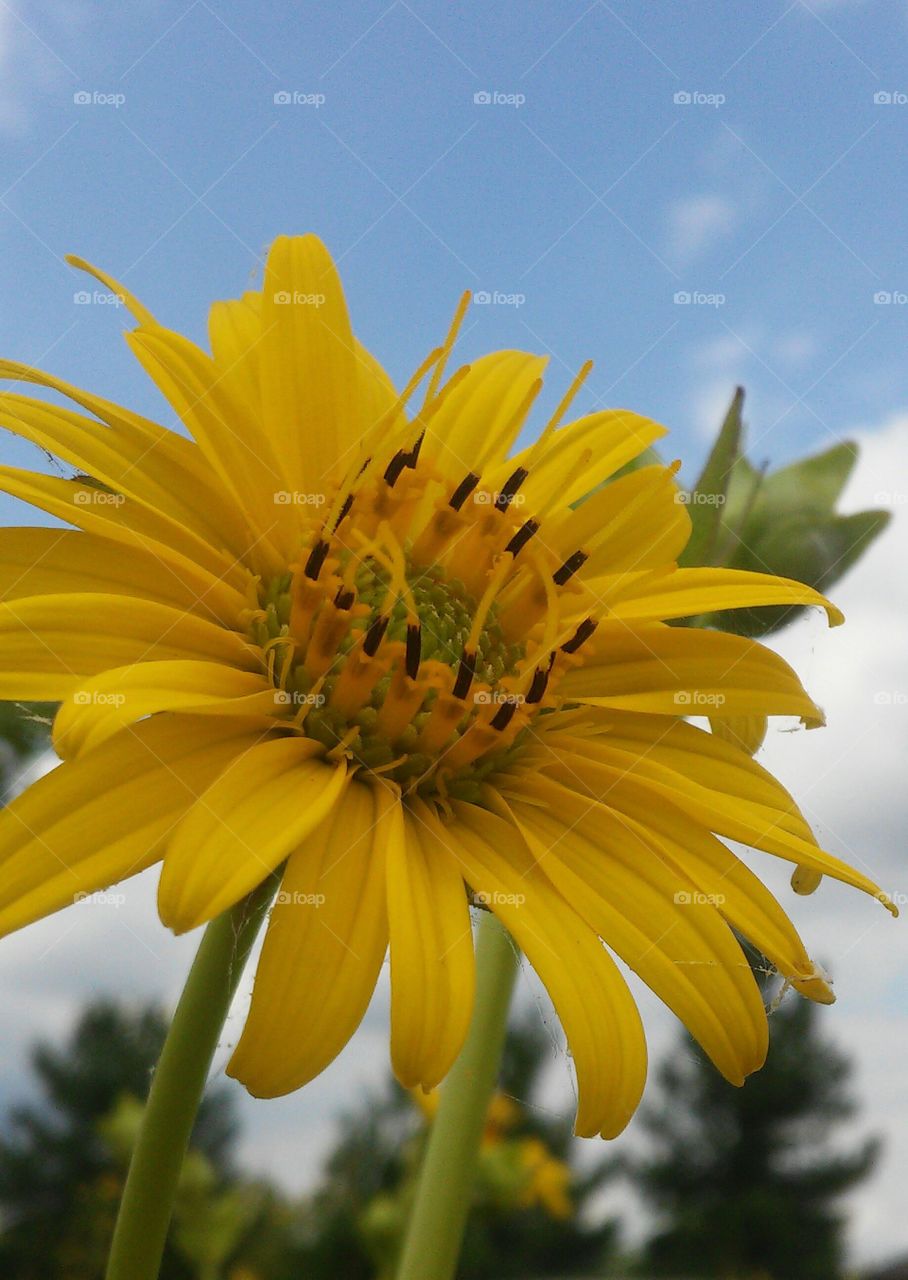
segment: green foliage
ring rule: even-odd
[[[48,744],[53,704],[0,702],[0,804],[6,803],[17,788],[17,778],[30,757],[34,756]]]
[[[165,1036],[166,1021],[157,1009],[127,1013],[104,1001],[88,1007],[63,1049],[41,1044],[31,1054],[38,1091],[37,1100],[13,1108],[5,1119],[0,1140],[0,1274],[7,1280],[92,1280],[101,1276],[122,1186],[123,1162],[114,1144],[104,1138],[103,1123],[126,1094],[143,1100]],[[222,1180],[229,1172],[229,1154],[236,1133],[232,1108],[224,1090],[215,1090],[204,1100],[192,1142]],[[162,1274],[163,1280],[188,1280],[194,1273],[170,1250]]]
[[[680,561],[683,566],[714,565],[769,573],[801,581],[825,593],[860,557],[889,523],[890,513],[877,509],[845,516],[834,510],[859,455],[855,443],[846,442],[772,472],[754,467],[742,451],[743,431],[741,416],[744,392],[739,387],[702,473],[689,495],[689,508],[694,533]],[[795,618],[802,610],[783,606],[721,612],[697,620],[700,624],[755,637],[765,636]]]
[[[855,1106],[847,1088],[851,1071],[848,1060],[817,1035],[815,1005],[790,994],[770,1017],[771,1041],[767,1064],[740,1089],[728,1085],[685,1034],[674,1056],[660,1069],[661,1101],[643,1114],[643,1123],[651,1141],[651,1154],[633,1167],[635,1181],[658,1215],[660,1225],[647,1243],[641,1265],[641,1275],[749,1280],[839,1280],[843,1273],[843,1218],[836,1201],[870,1173],[878,1151],[875,1140],[865,1140],[860,1147],[844,1154],[833,1142],[837,1126],[854,1116]]]

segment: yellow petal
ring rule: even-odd
[[[609,599],[610,616],[632,620],[674,619],[722,610],[776,605],[821,607],[826,611],[830,626],[837,626],[845,620],[843,614],[817,591],[797,581],[757,572],[719,568],[672,568],[661,578],[649,578],[637,589],[629,589],[619,600]],[[596,582],[586,582],[592,591],[596,589]]]
[[[259,726],[245,722],[179,716],[148,720],[110,740],[88,756],[63,764],[37,781],[0,812],[0,933],[8,933],[149,866],[160,858],[166,840],[176,823],[227,764],[260,736]]]
[[[753,757],[763,744],[768,726],[768,718],[760,715],[742,715],[723,718],[716,716],[709,717],[710,726],[712,733],[749,754]]]
[[[242,592],[250,575],[238,562],[210,548],[206,553],[184,542],[182,546],[172,545],[172,529],[151,511],[132,503],[111,501],[118,495],[99,494],[99,490],[87,483],[0,466],[0,489],[41,509],[51,515],[88,532],[140,550],[156,559],[166,571],[172,569],[179,580],[189,583],[197,595],[220,613],[221,609],[236,611],[237,589]]]
[[[151,474],[159,477],[178,503],[185,517],[190,513],[204,511],[207,522],[223,531],[223,541],[231,546],[237,538],[237,512],[226,492],[221,488],[197,445],[181,435],[109,401],[78,388],[58,378],[17,362],[0,360],[0,378],[35,384],[63,395],[96,416],[106,426],[118,449],[134,460],[140,459]]]
[[[107,670],[79,686],[61,705],[53,722],[53,746],[61,758],[71,758],[86,750],[93,749],[115,733],[146,716],[166,711],[246,717],[256,715],[273,716],[280,705],[275,688],[262,675],[233,668],[222,664],[200,661],[158,661]]]
[[[577,1074],[579,1101],[576,1129],[577,1135],[614,1137],[624,1129],[640,1100],[646,1073],[646,1047],[638,1010],[625,981],[595,933],[563,898],[539,868],[518,829],[500,817],[460,801],[453,806],[457,821],[445,829],[448,840],[457,844],[463,874],[475,892],[481,892],[527,956],[548,991],[566,1033]]]
[[[463,1044],[472,1014],[474,986],[474,960],[471,922],[463,878],[457,860],[459,849],[425,805],[417,803],[412,812],[403,811],[391,830],[387,850],[387,893],[391,965],[391,1054],[395,1074],[405,1087],[433,1088],[443,1079]]]
[[[176,565],[163,563],[150,554],[109,538],[70,529],[23,527],[0,529],[0,601],[6,602],[33,596],[80,592],[127,596],[153,601],[218,621],[233,629],[239,629],[248,602],[239,592],[222,590],[217,597],[200,594],[199,585],[187,579]]]
[[[756,771],[735,779],[727,772],[720,778],[721,769],[714,768],[715,786],[708,786],[688,775],[696,769],[691,759],[678,771],[655,760],[659,747],[647,752],[623,750],[610,743],[610,737],[572,739],[556,732],[547,735],[546,753],[553,759],[552,774],[568,786],[583,788],[589,795],[644,821],[647,812],[667,799],[715,833],[815,869],[871,894],[897,915],[887,896],[870,879],[819,848],[790,797],[776,782],[775,786],[785,799],[774,799],[758,765],[739,751],[740,762]],[[704,732],[704,769],[710,764],[710,753],[729,745]]]
[[[252,550],[266,555],[274,541],[286,550],[294,546],[293,538],[297,528],[295,505],[278,502],[277,497],[286,487],[282,471],[257,427],[250,402],[239,398],[222,378],[218,365],[182,335],[161,328],[137,331],[127,336],[127,341],[146,372],[158,386],[192,434],[225,488],[231,493],[239,510],[246,513],[253,536],[246,541]],[[274,551],[265,565],[272,571],[281,567]]]
[[[267,258],[262,295],[262,399],[264,424],[284,465],[288,488],[311,492],[325,492],[334,473],[351,465],[364,425],[359,419],[359,390],[354,343],[341,282],[327,249],[314,234],[296,237],[279,236],[274,242]]]
[[[169,844],[160,881],[158,903],[162,921],[179,933],[193,928],[227,909],[263,881],[331,811],[345,783],[346,764],[332,765],[319,758],[320,745],[301,736],[268,740],[251,746],[203,793],[179,826]]]
[[[659,856],[692,882],[696,889],[706,896],[736,931],[748,939],[788,980],[798,983],[810,980],[816,971],[794,926],[768,888],[702,824],[665,796],[655,803],[652,795],[628,776],[626,787],[604,787],[590,813],[599,813],[602,805],[613,809],[630,830],[644,829],[658,844]],[[645,739],[642,732],[634,747],[634,755],[659,755],[663,730],[650,728]],[[531,765],[517,783],[517,790],[531,796],[536,778]],[[766,778],[775,789],[777,805],[794,805],[783,789],[767,773]],[[813,843],[812,834],[795,809],[794,825]],[[573,793],[577,781],[567,771],[561,781]],[[748,792],[747,781],[743,780],[730,793]],[[707,775],[713,770],[713,758],[702,761]],[[715,777],[716,786],[722,788],[722,777]],[[676,726],[700,734],[689,725]],[[589,791],[584,793],[584,801],[590,803]]]
[[[73,593],[32,597],[0,605],[0,697],[8,699],[27,698],[56,701],[68,696],[83,678],[93,676],[113,666],[168,659],[212,660],[248,670],[255,668],[257,659],[251,647],[239,634],[165,605],[118,596]]]
[[[679,492],[671,467],[647,466],[615,480],[587,498],[575,510],[562,513],[545,526],[545,541],[565,558],[579,548],[587,551],[589,556],[581,571],[591,590],[595,591],[597,576],[646,570],[669,564],[676,559],[689,539],[691,525],[686,506],[676,501]]]
[[[487,465],[500,463],[516,438],[530,410],[529,398],[535,384],[540,383],[548,359],[517,350],[506,350],[489,354],[476,360],[460,383],[452,389],[442,406],[429,422],[421,451],[427,460],[435,461],[448,477],[457,482],[470,473],[480,475]]]
[[[672,715],[741,714],[795,715],[813,724],[823,724],[822,713],[808,696],[792,668],[775,653],[752,640],[717,632],[649,624],[602,623],[596,632],[584,665],[567,672],[557,686],[562,697],[598,706]]]
[[[331,814],[309,834],[302,846],[290,857],[272,913],[256,975],[251,1005],[243,1034],[226,1070],[257,1097],[278,1097],[300,1087],[324,1070],[350,1039],[367,1009],[388,945],[388,930],[385,897],[385,855],[392,812],[400,803],[389,788],[369,786],[355,780]]]
[[[113,294],[126,304],[139,324],[148,325],[156,324],[154,317],[135,296],[113,277],[104,271],[94,266],[76,255],[69,254],[64,257],[66,262],[77,269],[86,272],[101,283]]]
[[[766,1017],[758,988],[744,954],[713,901],[660,856],[659,846],[641,824],[631,824],[602,804],[591,806],[587,798],[539,778],[525,786],[529,803],[513,803],[511,809],[543,872],[580,915],[680,1018],[726,1078],[738,1085],[764,1062],[768,1041]]]
[[[558,492],[561,506],[566,507],[584,497],[666,433],[666,429],[653,421],[624,410],[602,410],[557,429],[539,459],[531,466],[529,476],[520,489],[529,513],[544,503],[554,490]],[[486,482],[489,489],[500,490],[511,474],[530,460],[532,445],[493,470]]]

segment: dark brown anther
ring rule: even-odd
[[[530,688],[526,696],[526,702],[529,704],[535,704],[540,702],[545,694],[549,679],[551,668],[551,663],[547,669],[540,668],[536,668]]]
[[[455,490],[449,501],[449,505],[454,511],[459,511],[468,498],[480,481],[480,476],[471,472],[464,479]]]
[[[417,678],[421,657],[421,628],[418,623],[407,625],[405,667],[406,673],[413,681]]]
[[[516,557],[523,548],[538,531],[540,527],[539,522],[531,518],[526,521],[514,534],[505,549]]]
[[[334,599],[334,605],[339,610],[347,611],[351,608],[355,600],[355,592],[351,590],[345,590],[342,585],[338,590]]]
[[[349,513],[354,501],[354,495],[351,493],[345,498],[339,514],[334,525],[335,532]]]
[[[425,437],[425,432],[422,432],[412,447],[406,454],[406,466],[412,469],[416,468],[422,444]]]
[[[320,538],[311,549],[304,571],[305,576],[314,581],[317,580],[329,551],[329,543],[324,539]]]
[[[475,676],[476,662],[476,653],[465,650],[462,656],[453,690],[453,696],[460,699],[464,699],[469,691],[470,687]]]
[[[578,550],[568,557],[553,575],[553,580],[557,586],[564,586],[577,571],[581,568],[588,558],[588,553]]]
[[[563,652],[570,654],[575,653],[590,637],[597,628],[598,623],[591,618],[587,618],[577,629],[573,637],[561,646]]]
[[[526,469],[518,467],[507,480],[495,500],[495,507],[500,511],[506,510],[529,474]]]
[[[393,457],[389,463],[384,473],[385,482],[392,488],[402,472],[408,464],[409,451],[399,450]]]
[[[497,731],[501,731],[505,729],[513,718],[517,710],[518,704],[516,700],[509,699],[500,706],[491,722],[491,727]]]
[[[377,652],[386,631],[389,621],[389,615],[379,615],[370,626],[366,634],[363,644],[363,652],[370,658],[374,657]]]

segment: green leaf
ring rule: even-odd
[[[735,465],[740,459],[741,438],[743,429],[741,415],[744,398],[744,389],[737,387],[721,428],[699,478],[690,493],[689,512],[692,524],[692,535],[679,561],[682,566],[711,565],[719,532],[722,509],[726,505],[729,487]]]

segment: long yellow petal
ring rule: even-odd
[[[260,723],[182,716],[150,719],[115,737],[91,754],[52,770],[0,811],[0,933],[9,933],[157,862],[175,824],[230,761],[257,740],[262,731]]]
[[[237,528],[237,511],[227,492],[219,486],[201,451],[194,442],[161,425],[40,370],[12,361],[0,360],[0,378],[37,385],[59,393],[93,414],[110,430],[119,448],[135,459],[149,460],[151,471],[161,476],[184,512],[203,508],[209,522],[224,530],[224,542],[231,544]]]
[[[359,391],[355,347],[341,282],[327,249],[315,235],[279,237],[273,242],[265,268],[262,303],[262,399],[264,424],[284,464],[288,487],[314,493],[326,491],[332,476],[350,465],[365,424],[359,420]]]
[[[728,609],[751,608],[769,605],[810,606],[824,608],[832,627],[844,622],[843,614],[820,593],[802,583],[770,574],[722,568],[671,568],[660,578],[649,578],[637,589],[629,589],[617,600],[609,598],[610,616],[632,620],[673,619]],[[595,580],[586,583],[595,592],[597,584]]]
[[[391,966],[391,1056],[396,1076],[405,1087],[434,1088],[446,1074],[463,1044],[472,1011],[474,987],[474,959],[471,923],[463,878],[448,835],[424,805],[417,803],[411,812],[402,811],[391,832],[387,849],[387,895]]]
[[[0,698],[59,700],[73,692],[80,681],[107,669],[145,661],[181,659],[217,661],[251,671],[259,665],[254,650],[239,634],[165,605],[118,596],[75,593],[32,597],[0,605]]]
[[[280,708],[278,691],[262,675],[233,668],[220,663],[184,660],[150,662],[107,670],[80,685],[61,705],[54,719],[52,744],[60,758],[71,758],[98,745],[128,725],[149,715],[165,712],[237,716],[272,715]]]
[[[667,430],[654,421],[624,410],[602,410],[557,429],[520,489],[529,513],[543,504],[553,491],[558,492],[561,506],[566,507],[584,497],[665,434]],[[499,491],[514,471],[530,461],[532,445],[493,470],[486,482],[489,488]]]
[[[486,466],[500,462],[516,438],[530,410],[529,398],[533,388],[543,376],[548,359],[517,350],[504,350],[486,355],[473,362],[466,376],[454,387],[428,425],[422,447],[425,458],[434,461],[455,484],[471,472],[480,476]]]
[[[872,895],[897,914],[889,899],[872,880],[818,847],[814,840],[796,834],[792,827],[798,820],[792,801],[787,809],[767,802],[762,795],[755,799],[706,787],[675,770],[650,761],[646,755],[632,756],[609,745],[603,740],[585,738],[572,741],[564,750],[555,743],[555,733],[546,749],[554,763],[546,768],[555,778],[644,822],[649,811],[667,799],[713,832],[821,872]]]
[[[154,558],[165,568],[172,568],[180,580],[190,583],[198,596],[217,609],[236,609],[237,589],[242,595],[251,575],[238,561],[213,550],[201,554],[196,548],[178,547],[169,542],[171,531],[151,510],[127,502],[117,503],[115,495],[106,494],[88,483],[0,466],[0,490],[29,503],[53,516],[88,532],[138,549]]]
[[[239,629],[248,601],[239,592],[222,587],[217,596],[200,594],[200,584],[189,580],[176,564],[159,560],[147,552],[121,542],[80,530],[33,527],[0,528],[0,601],[6,602],[33,596],[80,592],[131,597],[153,601],[218,621],[233,629]]]
[[[632,826],[603,805],[591,806],[587,798],[540,778],[525,783],[526,801],[512,803],[511,810],[545,875],[596,932],[682,1020],[725,1077],[737,1086],[764,1062],[768,1043],[766,1018],[760,993],[743,952],[714,903],[693,882],[660,857],[659,846],[641,825]]]
[[[482,893],[529,959],[547,989],[564,1028],[576,1067],[579,1095],[576,1129],[577,1135],[613,1137],[623,1130],[638,1105],[646,1075],[646,1047],[639,1012],[624,980],[594,932],[540,870],[518,829],[504,819],[471,805],[459,802],[454,805],[456,821],[445,830],[449,841],[456,842],[463,873],[475,893]]]
[[[775,653],[752,640],[717,632],[664,626],[658,623],[614,623],[603,623],[596,632],[584,665],[567,672],[558,684],[558,693],[569,701],[575,700],[597,706],[680,716],[692,714],[761,714],[798,716],[812,724],[823,724],[822,712],[807,695],[793,669]]]
[[[193,928],[227,909],[264,880],[332,809],[346,781],[346,764],[332,765],[320,759],[320,744],[298,736],[260,742],[235,759],[199,798],[173,836],[166,852],[158,899],[160,918],[178,934]]]
[[[226,537],[223,518],[210,525],[206,518],[208,511],[198,492],[192,505],[187,505],[175,496],[172,483],[173,468],[167,459],[160,459],[153,449],[140,454],[126,447],[115,432],[96,421],[66,409],[13,394],[0,395],[0,423],[113,490],[121,502],[128,501],[150,507],[169,531],[168,542],[188,550],[199,548],[203,554],[222,548]],[[245,550],[249,540],[233,532],[232,549],[236,554]]]
[[[385,856],[391,820],[400,802],[388,787],[373,787],[354,779],[341,802],[290,857],[271,917],[256,975],[252,1001],[243,1034],[226,1070],[257,1097],[276,1097],[299,1088],[321,1072],[341,1050],[357,1028],[369,1004],[388,945],[385,878]]]
[[[545,525],[543,536],[547,545],[552,546],[565,558],[580,548],[589,553],[581,572],[584,580],[591,579],[591,589],[596,590],[595,580],[598,576],[646,570],[666,565],[675,560],[690,538],[691,522],[686,507],[676,500],[680,491],[675,483],[672,468],[649,465],[617,479],[583,501],[575,510],[564,512]]]
[[[186,338],[174,332],[159,328],[152,330],[138,330],[126,336],[132,351],[192,434],[225,488],[232,494],[238,510],[247,513],[250,535],[247,541],[251,558],[264,558],[266,569],[275,570],[281,567],[271,543],[287,550],[294,547],[294,536],[298,529],[296,506],[277,500],[286,488],[283,476],[256,424],[253,409],[222,376],[217,364]]]

